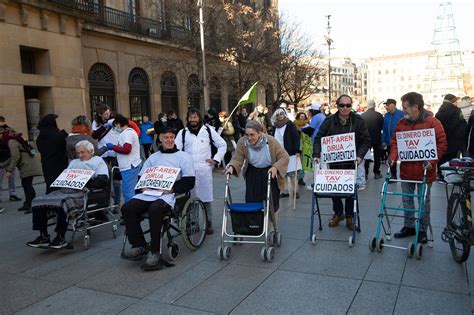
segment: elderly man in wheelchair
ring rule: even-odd
[[[179,250],[178,244],[172,242],[173,236],[182,235],[186,246],[192,250],[197,249],[204,241],[207,220],[205,208],[199,199],[189,196],[189,192],[195,185],[195,173],[191,156],[187,153],[177,150],[175,143],[175,129],[165,128],[159,135],[161,146],[158,151],[150,156],[144,163],[139,175],[143,176],[144,172],[151,167],[172,167],[180,170],[177,178],[170,190],[151,189],[147,188],[123,205],[121,210],[126,230],[125,243],[127,236],[132,249],[126,251],[122,248],[122,258],[134,261],[142,260],[146,256],[145,262],[142,266],[142,270],[159,270],[173,265],[162,259],[162,239],[166,231],[168,239],[169,256],[173,260],[177,258]],[[140,223],[146,218],[149,218],[149,232],[151,241],[147,243]],[[179,234],[172,235],[170,230],[175,230]],[[178,224],[180,228],[176,227],[171,221]]]
[[[33,225],[33,230],[38,230],[41,234],[34,240],[26,244],[34,248],[44,248],[61,249],[67,247],[68,243],[65,238],[71,213],[81,212],[85,208],[85,204],[88,200],[85,191],[76,189],[66,188],[62,188],[46,195],[34,198],[32,203]],[[107,166],[101,157],[94,156],[94,148],[92,143],[86,140],[77,143],[75,146],[79,158],[72,160],[68,166],[68,169],[81,169],[94,171],[93,177],[86,184],[86,190],[103,190],[107,191],[109,188],[109,172]],[[56,212],[56,236],[51,243],[48,232],[48,217],[51,212]]]

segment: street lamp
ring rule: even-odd
[[[327,34],[325,37],[326,43],[328,46],[328,81],[329,101],[329,106],[331,106],[332,89],[331,88],[331,45],[333,41],[330,37],[331,28],[330,25],[330,19],[331,15],[326,15],[327,19]]]
[[[206,62],[205,55],[204,29],[203,5],[203,0],[198,0],[197,5],[199,9],[199,15],[200,35],[200,39],[202,55],[202,63],[203,81],[204,103],[204,108],[206,112],[209,108],[209,92],[207,78]]]

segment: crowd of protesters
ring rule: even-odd
[[[58,208],[58,202],[71,192],[52,188],[51,184],[68,166],[93,167],[101,170],[98,174],[113,178],[113,197],[116,204],[123,204],[125,225],[134,233],[130,240],[135,249],[125,255],[133,260],[146,254],[142,239],[136,227],[137,211],[160,211],[160,216],[175,203],[165,197],[156,199],[136,194],[135,187],[144,165],[155,165],[160,162],[184,166],[186,175],[177,187],[176,191],[188,189],[204,203],[208,214],[207,233],[212,235],[213,170],[225,169],[225,173],[238,175],[242,171],[246,177],[246,200],[260,200],[265,193],[260,187],[265,180],[263,174],[272,173],[273,206],[277,211],[279,203],[278,199],[291,196],[299,198],[298,186],[306,186],[301,158],[304,134],[309,139],[314,160],[318,165],[321,153],[321,139],[326,136],[355,132],[356,161],[362,174],[358,179],[359,189],[363,190],[369,177],[369,167],[372,162],[374,179],[382,178],[381,164],[386,161],[393,179],[398,178],[396,162],[398,158],[396,132],[430,128],[435,128],[439,161],[417,162],[402,162],[399,166],[401,180],[419,180],[422,167],[428,168],[428,184],[425,221],[429,220],[429,199],[431,183],[437,179],[443,180],[441,172],[436,175],[437,165],[461,155],[474,157],[474,112],[470,111],[472,103],[469,97],[460,98],[447,93],[437,114],[428,111],[421,94],[411,92],[401,97],[401,106],[397,107],[397,100],[390,98],[383,102],[384,109],[377,108],[375,101],[369,100],[366,105],[356,108],[350,95],[340,95],[331,114],[329,105],[313,102],[304,110],[282,101],[272,105],[243,106],[229,112],[210,108],[204,116],[198,109],[190,108],[183,123],[174,110],[159,114],[155,123],[146,115],[138,123],[118,113],[113,113],[107,105],[100,104],[95,107],[95,116],[92,122],[82,114],[72,119],[70,133],[59,129],[56,122],[57,115],[49,114],[43,117],[38,126],[40,133],[35,142],[41,158],[36,158],[34,148],[0,116],[0,182],[5,174],[9,182],[10,201],[20,201],[15,189],[15,170],[18,170],[24,192],[24,203],[18,210],[30,214],[34,205],[41,205],[34,213],[34,228],[40,231],[40,236],[28,244],[32,247],[44,247],[61,248],[65,246],[64,216],[59,217],[56,240],[50,243],[45,221],[45,209]],[[347,228],[352,229],[353,198],[346,198],[344,206],[341,198],[333,198],[334,215],[329,222],[329,227],[335,227],[345,220]],[[37,197],[33,184],[33,177],[44,175],[47,197]],[[394,237],[406,237],[414,234],[414,221],[412,217],[405,219],[405,225]],[[418,187],[406,184],[401,186],[404,193],[413,193]],[[335,164],[329,168],[351,168],[355,165]],[[403,199],[405,208],[413,208],[413,200]],[[154,255],[149,262],[156,265],[161,258]],[[420,235],[422,243],[427,237],[424,229]],[[159,249],[156,242],[152,250],[156,254]],[[103,185],[103,177],[96,179]],[[49,200],[55,204],[43,204]],[[0,214],[5,209],[0,205]],[[247,162],[245,170],[240,168]]]

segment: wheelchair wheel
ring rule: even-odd
[[[204,241],[206,236],[207,218],[207,213],[204,205],[201,200],[196,197],[190,197],[186,202],[183,207],[181,211],[181,216],[180,227],[183,238],[183,241],[186,247],[193,251],[197,249],[201,246]]]

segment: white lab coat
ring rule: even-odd
[[[196,178],[195,187],[192,193],[196,195],[203,202],[213,202],[213,196],[212,171],[212,165],[206,162],[207,159],[211,159],[211,145],[208,132],[206,126],[202,126],[199,131],[197,136],[191,133],[187,127],[178,132],[175,142],[178,150],[183,150],[183,138],[182,136],[183,130],[186,130],[185,135],[184,151],[190,154],[192,157],[196,174]],[[215,161],[220,162],[223,158],[226,152],[227,148],[226,142],[219,135],[212,126],[209,126],[213,142],[218,151],[213,158]]]

